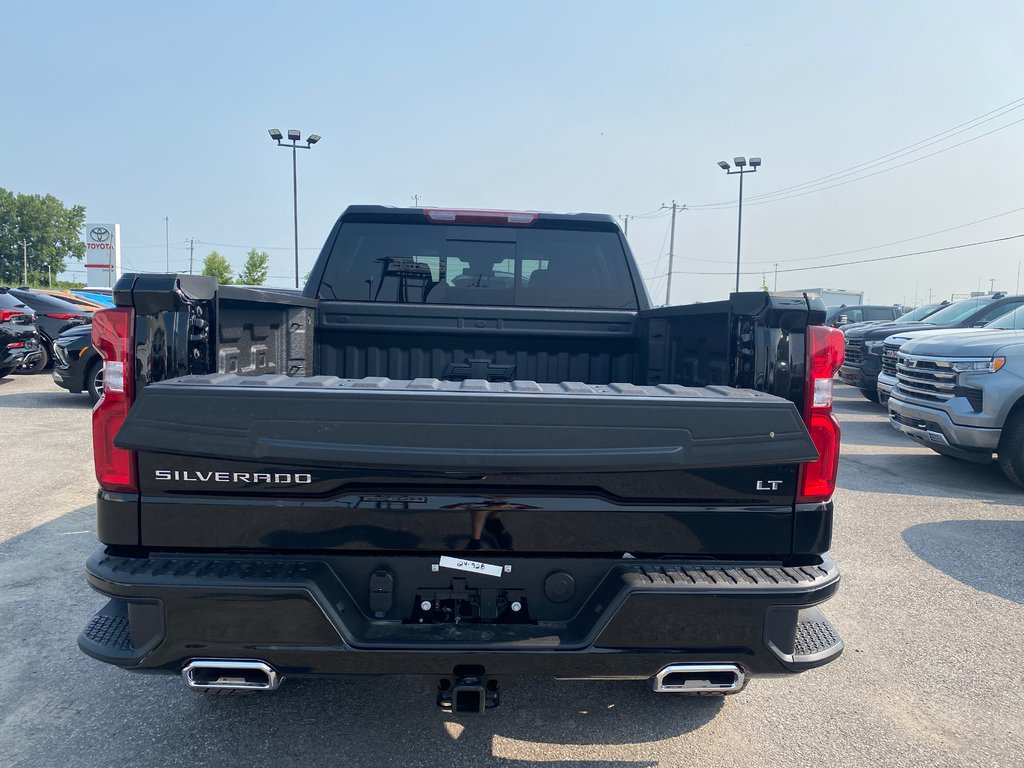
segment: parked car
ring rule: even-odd
[[[917,330],[981,327],[1024,304],[1024,296],[1007,296],[1004,292],[990,295],[957,301],[946,306],[919,322],[898,322],[873,324],[845,330],[845,358],[839,374],[842,381],[859,389],[863,396],[873,402],[878,402],[877,380],[882,368],[884,339],[895,334]]]
[[[34,311],[4,289],[0,287],[0,378],[10,375],[23,365],[32,365],[40,355],[39,337],[35,325]]]
[[[59,335],[53,346],[54,358],[52,377],[56,384],[72,393],[87,392],[94,404],[103,393],[102,360],[92,344],[91,334],[92,324],[73,327]]]
[[[100,305],[101,308],[108,308],[114,305],[110,294],[102,292],[97,289],[88,291],[76,290],[72,292],[75,295]]]
[[[896,320],[900,313],[896,307],[884,305],[857,305],[849,306],[844,305],[830,309],[826,319],[826,324],[838,328],[844,326],[865,322],[883,322]]]
[[[1024,488],[1024,325],[1024,311],[1022,307],[994,324],[980,331],[930,334],[907,340],[897,352],[896,381],[888,402],[891,425],[937,453],[986,464],[997,453],[1000,467],[1009,479]]]
[[[654,308],[623,233],[610,215],[351,207],[333,228],[301,296],[219,284],[203,276],[130,274],[117,281],[115,308],[95,313],[92,338],[104,360],[105,392],[93,412],[99,549],[86,563],[89,585],[110,598],[79,636],[80,649],[101,661],[137,671],[181,675],[189,689],[206,692],[271,690],[289,676],[407,674],[440,680],[430,702],[466,715],[498,704],[501,680],[529,675],[646,680],[661,694],[737,693],[752,676],[795,674],[838,658],[843,641],[819,608],[838,588],[838,572],[829,555],[840,430],[832,412],[832,380],[842,356],[842,333],[825,325],[823,303],[751,291],[719,302]]]
[[[95,300],[66,291],[34,289],[37,293],[53,296],[73,304],[80,308],[82,311],[92,312],[112,306],[112,302],[105,301],[101,303]]]
[[[934,304],[924,305],[908,312],[895,319],[893,322],[902,323],[909,323],[922,320],[933,314],[943,307],[949,304],[948,300],[943,302]],[[868,325],[876,324],[881,321],[872,320],[849,324],[842,326],[841,329],[845,333],[852,329]]]
[[[93,313],[85,310],[62,299],[28,288],[9,288],[9,293],[34,310],[36,314],[36,325],[40,335],[40,356],[31,364],[26,363],[18,369],[18,373],[38,373],[49,366],[52,358],[52,344],[61,332],[71,327],[90,322]]]
[[[883,343],[882,356],[882,368],[877,380],[877,387],[880,403],[886,404],[891,393],[897,382],[897,364],[898,354],[902,346],[909,340],[934,336],[941,334],[962,334],[984,332],[995,330],[1015,330],[1024,328],[1024,304],[1014,310],[984,326],[964,329],[933,329],[902,332],[886,338]]]

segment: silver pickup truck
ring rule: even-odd
[[[881,353],[881,368],[877,380],[877,390],[880,404],[886,405],[897,382],[897,361],[900,350],[908,341],[941,335],[947,336],[951,334],[959,335],[1000,330],[1009,330],[1024,329],[1024,308],[1018,306],[983,326],[955,329],[945,328],[921,330],[910,330],[893,334],[883,340]]]
[[[1024,310],[1019,309],[987,328],[923,334],[903,342],[896,353],[895,380],[888,402],[890,421],[893,427],[939,453],[985,464],[997,453],[1001,468],[1011,481],[1024,488]]]

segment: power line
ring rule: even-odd
[[[862,170],[889,162],[941,142],[1024,107],[1024,96],[951,128],[901,148],[842,170],[805,182],[750,197],[750,201],[773,197],[811,186],[816,186],[830,180],[855,174]],[[737,204],[735,200],[689,206],[695,208],[731,207]],[[1011,123],[995,130],[1000,130],[1016,123]],[[980,138],[996,131],[992,131],[974,138]],[[957,144],[946,149],[951,149],[962,144]]]
[[[1015,235],[932,249],[900,254],[821,265],[816,265],[804,267],[795,267],[778,271],[784,273],[814,270],[893,260],[966,248],[1014,240],[1024,237],[1024,232]],[[684,271],[676,274],[699,275],[733,275],[733,272],[704,272]],[[741,273],[753,275],[761,274],[761,270]]]
[[[776,258],[760,260],[749,260],[749,263],[788,263],[808,261],[860,253],[905,243],[961,229],[1024,211],[1024,207],[1020,207],[1011,210],[937,231],[921,234],[889,242],[855,249],[812,256],[783,259]],[[728,262],[715,259],[704,259],[693,257],[684,257],[690,260],[723,265]]]
[[[750,206],[764,205],[807,195],[874,177],[935,156],[980,139],[1023,122],[1023,117],[1012,122],[936,151],[877,171],[840,182],[770,199],[764,199],[749,203]],[[716,205],[690,206],[703,210],[734,208],[734,204],[727,205]]]
[[[237,244],[221,243],[206,241],[200,241],[196,240],[197,244],[221,247],[254,248],[261,250],[286,250],[293,251],[295,246],[262,246],[247,244]],[[319,247],[300,247],[299,250],[311,250],[318,251],[322,249]]]
[[[666,255],[665,246],[668,239],[671,225],[666,229],[661,246],[659,250],[661,254],[657,259],[637,265],[640,269],[654,262],[656,270],[657,266]],[[661,277],[666,277],[663,275],[653,278],[645,279],[649,284],[650,294],[656,295],[655,286],[653,282]]]

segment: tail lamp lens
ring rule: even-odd
[[[114,447],[114,439],[126,418],[134,398],[134,383],[132,373],[134,369],[134,310],[127,308],[111,308],[94,313],[92,327],[92,342],[103,361],[104,391],[93,411],[93,441],[96,476],[101,487],[109,491],[136,492],[138,488],[135,452]]]
[[[844,335],[839,329],[823,326],[809,326],[807,330],[807,376],[804,415],[805,423],[819,455],[817,461],[801,466],[797,502],[806,503],[824,502],[830,499],[834,492],[837,478],[840,441],[840,427],[832,411],[833,401],[833,377],[841,366],[844,358]]]

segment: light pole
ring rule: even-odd
[[[278,146],[293,149],[293,197],[295,264],[295,289],[299,288],[298,222],[297,215],[297,148],[309,149],[321,139],[320,135],[312,134],[307,137],[305,144],[301,144],[301,132],[293,129],[288,130],[287,143],[282,141],[283,137],[281,131],[277,129],[269,129],[268,132],[272,140],[276,141]]]
[[[742,221],[743,179],[744,174],[755,172],[762,162],[760,157],[751,157],[748,162],[745,157],[740,156],[734,158],[735,169],[731,168],[727,161],[719,161],[718,165],[730,175],[739,174],[738,228],[737,233],[737,257],[735,291],[739,293],[740,277],[740,268]]]

